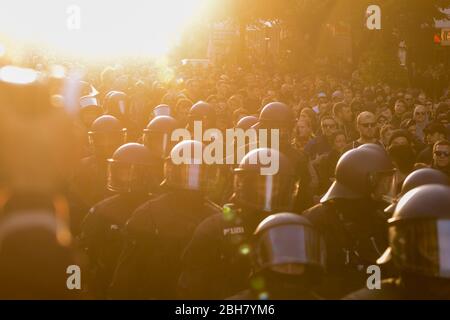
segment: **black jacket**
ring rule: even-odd
[[[317,293],[325,298],[335,299],[340,298],[349,293],[365,286],[368,276],[367,271],[367,267],[376,263],[376,261],[382,254],[387,247],[387,223],[382,219],[374,218],[374,210],[368,203],[365,209],[356,209],[356,204],[354,214],[362,217],[361,222],[351,223],[343,217],[347,214],[333,204],[324,203],[326,204],[319,204],[307,210],[303,213],[322,234],[325,238],[327,250],[327,272],[322,283],[324,285],[317,289]]]
[[[105,298],[108,287],[124,244],[123,231],[125,223],[129,218],[135,209],[149,198],[147,195],[139,196],[133,196],[126,194],[119,194],[108,198],[100,202],[91,208],[83,222],[79,239],[79,246],[84,249],[88,256],[92,290],[95,296],[99,298]]]
[[[208,218],[198,226],[191,241],[185,251],[182,258],[182,265],[183,269],[179,279],[178,288],[181,299],[224,299],[242,290],[246,289],[251,269],[249,252],[251,237],[258,224],[263,218],[258,216],[243,212],[239,209],[233,209],[230,213],[225,209],[224,213],[217,214]]]
[[[181,194],[174,192],[168,192],[148,201],[136,210],[126,225],[126,244],[120,258],[110,290],[109,298],[128,299],[172,299],[176,298],[175,288],[181,268],[180,263],[180,257],[187,244],[188,244],[197,225],[206,218],[220,212],[220,207],[200,196]]]

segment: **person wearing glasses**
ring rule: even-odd
[[[424,163],[428,165],[431,165],[433,161],[433,152],[435,143],[446,138],[446,134],[447,130],[442,124],[433,122],[428,125],[424,130],[425,140],[428,146],[418,154],[416,162],[420,163]]]
[[[353,141],[347,146],[346,150],[354,149],[364,144],[371,143],[381,145],[377,138],[377,124],[375,115],[373,113],[366,111],[359,113],[357,120],[357,129],[359,133],[359,138]]]
[[[433,161],[432,168],[439,170],[444,173],[448,176],[450,177],[450,141],[446,140],[440,140],[434,144],[433,151]]]
[[[419,139],[423,141],[424,139],[424,133],[423,131],[429,122],[428,119],[427,108],[423,105],[417,105],[414,110],[413,117],[416,123],[416,136],[420,138]]]
[[[319,156],[327,153],[332,150],[332,144],[331,139],[333,135],[337,130],[337,124],[335,119],[332,116],[326,115],[322,117],[320,122],[321,126],[321,134],[316,137],[306,144],[304,150],[308,155],[311,161],[315,160]]]

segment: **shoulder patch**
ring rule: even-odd
[[[245,230],[243,226],[238,226],[236,227],[224,228],[223,231],[223,235],[227,235],[244,234],[245,232]]]

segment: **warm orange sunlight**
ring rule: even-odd
[[[17,49],[17,45],[34,45],[38,48],[43,49],[47,48],[56,49],[59,53],[86,58],[105,58],[129,55],[138,56],[160,56],[164,54],[174,45],[186,26],[196,18],[201,17],[200,13],[202,0],[170,0],[158,1],[116,0],[112,1],[104,0],[64,0],[60,1],[48,0],[35,1],[21,0],[4,0],[0,5],[0,41],[11,43]]]

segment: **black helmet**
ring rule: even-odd
[[[141,144],[135,143],[127,143],[117,149],[108,161],[108,169],[107,188],[112,191],[122,193],[149,192],[155,189],[161,181],[162,175],[162,160],[152,154],[148,148]]]
[[[216,113],[213,107],[211,107],[208,103],[203,101],[199,101],[192,106],[189,112],[189,119],[192,126],[194,121],[201,121],[204,128],[211,128],[215,126],[216,122]]]
[[[173,143],[171,140],[171,135],[173,130],[177,129],[177,121],[173,118],[169,116],[158,116],[151,120],[147,126],[143,131],[143,141],[144,145],[150,149],[154,154],[164,159],[168,157],[169,153],[172,149]]]
[[[117,91],[111,91],[105,96],[104,103],[104,108],[106,113],[114,116],[120,118],[127,116],[129,112],[128,107],[128,99],[127,95],[123,92]]]
[[[336,179],[321,200],[322,203],[334,199],[350,199],[371,198],[375,200],[382,200],[390,203],[396,194],[396,175],[392,164],[386,152],[380,148],[373,145],[366,145],[348,151],[342,155],[337,164],[335,172]]]
[[[266,217],[258,226],[254,234],[253,249],[252,254],[254,269],[256,273],[269,269],[274,272],[293,275],[300,275],[304,273],[306,267],[309,272],[314,271],[321,273],[325,270],[326,262],[326,251],[325,242],[321,235],[316,231],[311,223],[305,218],[299,215],[292,213],[278,213]]]
[[[208,184],[208,178],[207,167],[203,163],[203,145],[201,142],[192,140],[184,140],[175,145],[171,151],[170,155],[167,159],[164,166],[164,175],[165,179],[164,184],[175,189],[197,191],[206,191]]]
[[[435,169],[429,168],[423,168],[412,172],[407,176],[402,185],[400,194],[394,202],[383,211],[392,215],[395,211],[395,207],[400,197],[409,191],[417,187],[424,185],[431,184],[435,184],[450,185],[450,180],[447,175],[440,171]]]
[[[291,143],[291,136],[292,132],[295,122],[295,117],[290,107],[283,103],[279,102],[272,102],[268,104],[261,110],[258,121],[252,128],[257,129],[275,129],[279,130],[278,134],[278,138],[280,147],[284,149],[288,145]],[[272,132],[267,136],[271,138],[268,146],[272,146],[274,142],[271,141],[272,137]]]
[[[153,115],[154,117],[163,116],[171,116],[171,109],[169,105],[165,104],[159,104],[161,105],[157,105],[153,110]]]
[[[259,116],[258,123],[253,127],[258,128],[285,128],[292,129],[295,122],[295,118],[293,113],[290,107],[285,104],[281,102],[272,102],[263,107]]]
[[[95,120],[103,114],[103,110],[98,103],[97,97],[93,96],[84,96],[79,99],[80,108],[79,113],[81,119],[85,125],[85,126],[90,127]]]
[[[88,133],[89,142],[94,151],[94,154],[98,157],[102,159],[106,159],[110,157],[115,150],[122,144],[126,142],[127,131],[118,119],[110,115],[103,115],[96,119],[92,124],[89,132]]]
[[[273,149],[263,148],[259,148],[251,151],[243,158],[239,166],[235,169],[234,188],[236,202],[240,205],[267,213],[277,212],[291,210],[298,192],[298,180],[296,179],[295,170],[290,160],[283,154]],[[275,160],[275,165],[278,167],[276,173],[268,172],[272,164],[264,163],[264,159],[269,159],[269,157]]]
[[[390,246],[377,262],[381,264],[385,263],[392,259],[394,263],[401,271],[424,276],[444,278],[450,279],[450,186],[430,184],[418,187],[409,191],[401,198],[396,207],[393,217],[389,221],[389,240]]]
[[[86,108],[94,107],[100,110],[102,110],[98,102],[98,100],[96,96],[83,96],[79,98],[80,110],[82,110]]]
[[[239,128],[245,130],[249,129],[258,122],[258,118],[257,118],[254,116],[246,116],[242,118],[241,118],[236,125],[236,128]]]

